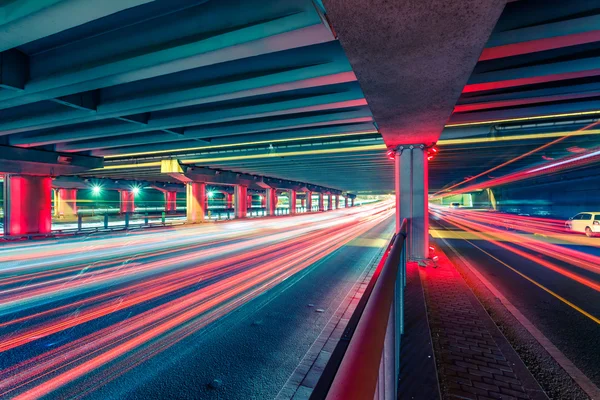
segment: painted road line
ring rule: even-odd
[[[530,321],[487,279],[468,261],[444,238],[440,238],[472,273],[476,276],[519,322],[540,344],[569,375],[586,393],[592,399],[600,399],[600,389],[577,367]],[[467,239],[463,239],[471,245],[501,264],[505,266],[537,286],[578,311],[600,324],[600,320],[576,306],[572,303],[533,280],[474,244]]]

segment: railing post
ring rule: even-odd
[[[81,231],[82,229],[82,216],[83,215],[79,214],[78,213],[77,218],[78,231]]]
[[[129,212],[125,212],[125,229],[128,229],[129,225]]]
[[[104,229],[108,229],[108,215],[106,212],[104,215]]]

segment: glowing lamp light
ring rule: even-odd
[[[210,191],[208,192],[207,193],[207,197],[210,199],[212,199],[214,195],[214,192]]]
[[[97,196],[98,195],[101,193],[102,189],[100,186],[97,185],[93,185],[95,186],[92,186],[92,191],[93,195]]]
[[[393,160],[395,159],[395,152],[392,150],[388,150],[387,155],[388,159]]]
[[[140,191],[140,188],[136,186],[135,186],[131,188],[131,193],[132,191],[133,195],[138,195]]]

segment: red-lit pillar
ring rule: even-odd
[[[306,205],[306,199],[304,196],[301,200],[301,205],[302,209],[305,209]]]
[[[349,198],[347,195],[345,198],[345,208],[348,208],[349,206]]]
[[[52,179],[49,177],[20,175],[5,175],[4,180],[4,235],[42,234],[51,232]]]
[[[233,208],[233,194],[231,193],[225,193],[226,199],[226,208],[230,209]]]
[[[339,195],[335,195],[335,209],[339,209]]]
[[[318,210],[321,212],[325,211],[324,202],[324,194],[322,193],[318,193]]]
[[[266,208],[266,201],[267,203],[266,196],[264,195],[259,195],[261,200],[261,206],[262,208]]]
[[[121,190],[120,193],[120,212],[123,213],[129,213],[134,212],[135,206],[135,199],[134,201],[135,196],[132,190]]]
[[[77,207],[76,203],[77,193],[77,189],[56,188],[54,191],[54,216],[64,220],[75,220],[77,217]]]
[[[306,191],[306,210],[309,212],[313,211],[312,210],[312,192],[308,191],[307,193]]]
[[[276,189],[271,188],[267,188],[266,191],[265,197],[266,201],[266,212],[268,216],[274,216],[275,214],[276,209],[278,201],[277,192],[276,194]]]
[[[164,192],[165,200],[165,211],[168,212],[175,212],[176,208],[177,192],[173,191],[166,191]]]
[[[333,209],[333,205],[332,196],[331,194],[328,194],[328,199],[327,210],[331,210]]]
[[[428,214],[428,165],[426,149],[419,147],[415,148],[406,148],[395,153],[395,181],[396,203],[396,221],[398,230],[403,219],[407,219],[408,227],[406,246],[407,254],[410,259],[423,259],[428,258],[429,249]]]
[[[297,206],[297,192],[294,190],[289,190],[289,206],[290,214],[296,214]]]
[[[253,208],[252,207],[252,195],[247,195],[247,209]]]
[[[202,182],[190,182],[186,184],[186,214],[188,223],[200,223],[204,221],[206,205],[206,184]]]
[[[235,217],[239,219],[246,218],[248,205],[247,204],[247,187],[240,185],[235,185]]]

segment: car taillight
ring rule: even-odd
[[[600,221],[595,221],[594,220],[593,225],[600,225]]]

